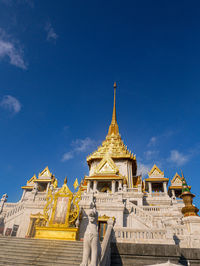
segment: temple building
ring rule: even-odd
[[[107,136],[100,146],[91,154],[87,158],[87,162],[89,169],[89,175],[83,177],[80,185],[77,184],[78,189],[74,195],[70,191],[67,185],[67,179],[61,188],[57,188],[57,180],[47,167],[37,176],[35,175],[27,181],[26,185],[22,186],[23,191],[21,199],[17,203],[7,202],[7,194],[3,195],[0,205],[0,233],[6,236],[10,236],[34,238],[65,239],[64,233],[60,234],[61,227],[56,225],[62,220],[62,213],[67,213],[66,205],[71,208],[68,200],[58,200],[59,197],[70,197],[71,202],[75,203],[75,198],[77,199],[76,208],[72,208],[73,213],[68,214],[69,222],[66,226],[73,228],[78,228],[69,237],[75,237],[74,240],[82,240],[88,223],[88,214],[91,208],[95,207],[98,213],[98,226],[100,240],[103,240],[107,227],[107,221],[111,218],[114,222],[112,242],[134,243],[165,244],[176,245],[178,240],[179,246],[185,248],[200,248],[200,218],[198,215],[198,209],[193,205],[192,200],[194,196],[190,191],[191,187],[187,185],[184,176],[177,173],[170,181],[169,177],[165,176],[163,169],[159,169],[157,165],[153,165],[146,179],[138,173],[136,155],[129,151],[125,145],[120,135],[116,114],[116,82],[114,85],[114,103],[111,123],[108,130]],[[43,228],[49,232],[44,234]],[[42,219],[47,221],[42,223]]]

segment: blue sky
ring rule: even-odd
[[[105,137],[111,120],[113,97],[113,82],[117,81],[117,115],[120,132],[125,143],[132,152],[136,154],[140,171],[144,174],[156,163],[165,173],[166,177],[172,178],[176,172],[180,173],[182,168],[188,183],[192,186],[192,192],[196,194],[195,203],[200,207],[199,191],[200,131],[199,119],[200,115],[200,74],[200,15],[200,1],[78,1],[0,0],[0,178],[1,182],[0,194],[8,193],[9,201],[19,200],[21,193],[21,186],[36,173],[37,174],[47,166],[57,176],[60,186],[67,174],[70,186],[76,178],[81,179],[88,171],[85,157],[95,149]]]

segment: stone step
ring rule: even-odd
[[[35,256],[34,253],[32,256],[32,254],[25,256],[25,254],[23,255],[19,254],[18,256],[16,253],[12,254],[13,255],[5,253],[7,254],[0,254],[0,262],[5,261],[5,260],[8,262],[13,262],[13,266],[14,265],[17,263],[25,263],[28,265],[34,265],[39,262],[42,263],[54,263],[54,265],[57,265],[57,263],[62,264],[69,263],[73,264],[74,263],[80,263],[82,259],[82,257],[72,256],[67,256],[63,257],[63,254],[59,254],[56,256],[48,256],[48,254],[39,254]]]
[[[80,265],[82,258],[83,246],[83,242],[78,241],[72,242],[74,241],[50,240],[26,239],[22,238],[10,237],[0,237],[0,265],[8,265],[12,266],[17,265],[38,265],[43,266],[50,265],[54,266],[73,265]]]
[[[13,266],[18,265],[16,266],[24,265],[28,266],[29,265],[40,265],[38,266],[47,265],[57,266],[72,265],[80,265],[81,261],[68,260],[61,262],[54,260],[56,261],[46,261],[42,259],[37,260],[39,261],[34,260],[30,261],[29,259],[29,261],[22,258],[23,259],[12,259],[4,257],[3,259],[0,255],[0,265],[8,265]]]
[[[16,244],[18,243],[3,243],[5,244],[0,244],[1,248],[7,247],[14,248],[19,249],[17,248],[24,249],[30,249],[34,250],[35,248],[35,250],[48,249],[46,248],[52,249],[67,250],[71,251],[76,250],[82,250],[83,246],[76,246],[74,245],[70,246],[54,245],[44,245],[46,246],[38,245],[27,245],[20,243]]]
[[[10,237],[6,237],[0,236],[0,243],[5,242],[9,242],[9,241],[13,242],[28,243],[39,243],[41,244],[52,243],[56,244],[57,242],[58,244],[62,243],[62,245],[72,245],[70,244],[75,243],[75,245],[83,245],[83,242],[81,241],[73,241],[59,240],[55,240],[39,239],[26,238]]]
[[[24,241],[18,240],[17,241],[14,239],[8,239],[10,240],[0,241],[0,245],[10,245],[8,244],[15,246],[19,246],[17,245],[24,246],[30,246],[45,247],[60,246],[65,248],[69,247],[82,248],[83,246],[83,242],[78,243],[77,241],[73,242],[67,242],[67,243],[60,241],[62,242],[54,242],[50,240],[47,242],[43,243],[37,240],[37,242],[32,242],[28,240]]]
[[[47,258],[54,258],[62,254],[62,258],[64,258],[64,259],[69,257],[73,257],[82,258],[82,250],[75,250],[71,251],[67,250],[59,250],[59,249],[53,252],[52,250],[47,249],[42,251],[40,250],[32,250],[26,249],[28,250],[17,249],[16,251],[15,249],[14,255],[15,257],[18,256],[30,257],[30,254],[36,256],[40,255],[47,256],[49,257]],[[13,249],[9,250],[5,248],[1,247],[0,256],[6,254],[11,257],[12,257],[13,253]],[[25,253],[28,252],[30,253]]]

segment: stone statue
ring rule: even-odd
[[[8,197],[6,193],[4,194],[3,195],[1,199],[1,202],[6,202]]]
[[[3,195],[0,202],[0,214],[2,212],[4,205],[4,204],[7,200],[8,196],[7,194],[3,194]]]
[[[95,210],[91,210],[88,216],[89,222],[84,237],[83,257],[82,262],[80,266],[97,266],[100,258],[100,243],[98,233],[97,224],[97,220],[98,216]]]
[[[55,175],[52,175],[51,178],[51,185],[52,185],[54,189],[58,187],[58,182],[56,178],[55,179]]]

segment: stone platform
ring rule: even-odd
[[[111,257],[111,266],[117,266],[121,265],[126,266],[133,266],[131,265],[137,266],[152,265],[162,263],[166,263],[169,259],[171,263],[183,265],[188,266],[200,266],[200,249],[184,248],[180,248],[176,245],[165,245],[143,244],[119,243],[112,243],[111,250],[112,250]]]

